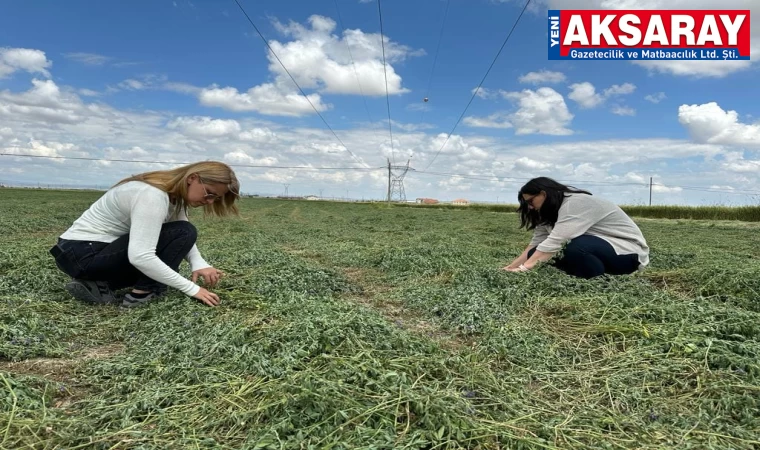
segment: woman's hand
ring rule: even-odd
[[[225,273],[220,270],[216,269],[212,267],[207,267],[209,268],[200,269],[192,272],[192,281],[195,283],[199,277],[203,278],[204,284],[210,287],[214,287]]]
[[[193,297],[201,301],[205,304],[209,306],[218,306],[220,301],[219,297],[215,294],[209,291],[202,287],[200,289]]]
[[[501,270],[505,270],[509,272],[524,272],[530,270],[530,268],[522,264],[518,265],[520,266],[515,267],[511,266],[506,266]]]

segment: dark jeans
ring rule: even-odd
[[[563,256],[551,264],[570,275],[588,279],[606,274],[617,275],[629,274],[637,271],[639,263],[637,254],[617,255],[611,244],[599,237],[588,235],[581,235],[568,243],[563,252]],[[536,248],[529,250],[528,257],[532,256]]]
[[[167,286],[144,275],[129,262],[128,255],[129,233],[110,243],[59,239],[58,244],[50,250],[53,255],[60,270],[74,278],[93,281],[106,281],[113,290],[129,287],[140,290],[163,293]],[[175,271],[178,271],[181,263],[197,240],[197,229],[189,222],[183,220],[163,223],[156,248],[157,257]]]

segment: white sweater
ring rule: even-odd
[[[534,230],[534,235],[529,246],[535,246],[538,251],[550,253],[559,251],[564,243],[577,237],[586,234],[599,237],[610,243],[617,254],[637,254],[641,269],[649,263],[649,248],[646,241],[639,228],[627,214],[619,207],[613,203],[598,197],[584,194],[567,194],[558,212],[558,219],[554,227],[539,225]]]
[[[128,259],[131,264],[145,275],[156,281],[175,288],[189,296],[195,295],[200,289],[198,285],[180,275],[158,258],[156,248],[162,224],[174,220],[189,220],[182,210],[177,218],[172,216],[173,207],[166,192],[140,181],[131,181],[109,190],[86,210],[60,238],[70,240],[93,241],[111,243],[119,237],[129,233]],[[193,271],[211,266],[202,258],[196,246],[194,245],[185,258],[189,263]]]

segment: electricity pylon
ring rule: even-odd
[[[388,186],[387,201],[390,202],[395,201],[402,202],[406,202],[406,197],[403,182],[405,176],[410,169],[415,170],[409,167],[410,161],[409,159],[406,165],[392,165],[388,158]]]

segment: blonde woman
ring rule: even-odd
[[[219,216],[238,215],[236,202],[239,198],[239,183],[233,170],[222,162],[204,161],[167,170],[147,172],[129,177],[120,181],[93,204],[59,237],[58,242],[50,251],[59,269],[73,278],[65,287],[74,298],[91,303],[119,303],[112,291],[132,287],[120,302],[126,307],[137,306],[164,294],[168,285],[212,307],[219,304],[219,296],[195,283],[200,277],[208,287],[214,287],[224,273],[213,267],[203,259],[195,244],[197,236],[196,228],[188,221],[187,207],[203,207],[207,213]],[[192,272],[191,281],[177,273],[182,259],[189,261]]]

